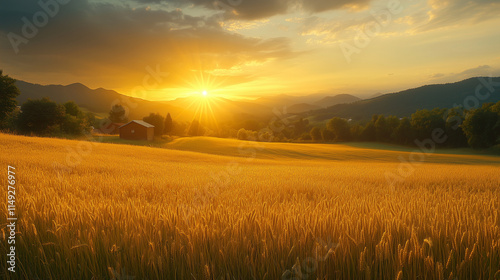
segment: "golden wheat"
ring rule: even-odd
[[[207,154],[146,147],[107,144],[91,145],[74,141],[0,135],[1,166],[15,165],[18,173],[18,202],[19,224],[16,246],[18,257],[18,277],[26,279],[119,279],[127,274],[138,279],[453,279],[498,279],[500,272],[500,178],[498,158],[477,156],[434,155],[424,164],[417,165],[413,173],[391,190],[383,174],[399,169],[399,156],[409,156],[406,152],[372,150],[336,145],[296,145],[260,144],[255,157]],[[301,154],[311,154],[313,150],[320,154],[324,149],[325,158],[302,158]],[[81,148],[74,166],[67,164],[80,144],[88,150]],[[6,228],[2,226],[1,252],[6,250]],[[3,279],[16,279],[3,270]],[[0,209],[6,209],[6,200],[1,200]],[[1,211],[0,216],[5,222],[7,211]],[[0,261],[5,264],[7,255],[1,254]]]

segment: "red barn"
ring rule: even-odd
[[[146,122],[138,120],[134,120],[119,127],[120,137],[121,139],[132,140],[146,140],[150,141],[154,139],[154,126]]]

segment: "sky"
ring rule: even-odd
[[[81,0],[3,0],[0,4],[0,70],[14,78],[38,84],[61,84],[82,83],[90,87],[112,89],[124,94],[151,100],[169,100],[206,91],[210,94],[236,98],[252,98],[279,94],[302,95],[319,93],[338,94],[352,94],[363,97],[379,93],[393,92],[426,84],[453,82],[476,76],[500,76],[500,1],[488,0],[340,0],[336,1],[314,0],[108,0],[101,1]]]

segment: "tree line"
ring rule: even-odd
[[[418,110],[409,117],[400,118],[395,116],[373,115],[370,121],[363,123],[336,117],[331,119],[323,126],[311,125],[307,119],[299,119],[295,121],[289,121],[287,127],[276,134],[274,141],[328,142],[351,142],[355,141],[366,142],[376,142],[406,145],[418,145],[419,141],[427,139],[439,138],[438,144],[442,147],[458,148],[463,147],[471,147],[477,149],[488,148],[500,144],[500,102],[496,103],[485,103],[479,108],[471,110],[465,110],[460,107],[449,109]],[[241,128],[236,135],[239,140],[255,140],[259,139],[257,131]]]

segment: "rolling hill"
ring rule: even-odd
[[[210,104],[212,117],[218,120],[234,120],[239,121],[249,119],[264,119],[272,116],[272,108],[250,102],[240,101],[235,101],[224,98],[219,98],[215,97],[207,100],[201,100],[197,97],[180,98],[170,101],[150,101],[142,99],[129,97],[112,90],[107,90],[102,88],[96,89],[91,89],[84,85],[79,83],[67,85],[44,85],[34,84],[22,81],[17,81],[16,84],[20,90],[21,94],[17,99],[19,105],[30,99],[40,99],[46,97],[58,103],[73,101],[81,107],[97,114],[107,115],[111,108],[115,104],[121,104],[128,108],[130,114],[129,119],[141,119],[151,113],[159,113],[163,115],[169,113],[178,121],[190,121],[203,110],[209,110],[207,106]]]
[[[79,83],[72,84],[64,86],[62,85],[44,85],[34,84],[22,81],[15,82],[21,93],[17,99],[19,105],[30,99],[40,99],[46,97],[58,103],[73,101],[81,107],[98,114],[107,114],[111,109],[114,104],[121,104],[129,108],[130,118],[141,118],[147,115],[151,112],[160,112],[166,115],[167,111],[174,115],[178,115],[182,110],[181,108],[166,104],[126,96],[112,90],[108,90],[101,88],[95,89],[91,89],[84,85]]]
[[[327,107],[333,106],[339,104],[346,104],[351,103],[362,100],[362,99],[359,98],[352,95],[346,94],[340,94],[338,95],[325,97],[320,100],[313,103],[313,104],[324,108]]]
[[[366,120],[375,114],[394,115],[400,117],[405,117],[409,116],[416,111],[421,109],[446,108],[451,108],[459,105],[472,106],[490,102],[496,102],[500,101],[500,93],[497,86],[496,91],[487,96],[488,89],[483,88],[480,92],[485,98],[480,99],[475,97],[477,87],[483,85],[482,81],[489,81],[490,78],[480,78],[471,78],[455,83],[428,85],[395,93],[387,94],[367,100],[363,100],[349,104],[340,104],[308,113],[309,116],[318,121],[325,120],[334,117],[339,117],[357,120]],[[500,78],[492,78],[493,82],[500,83]]]

